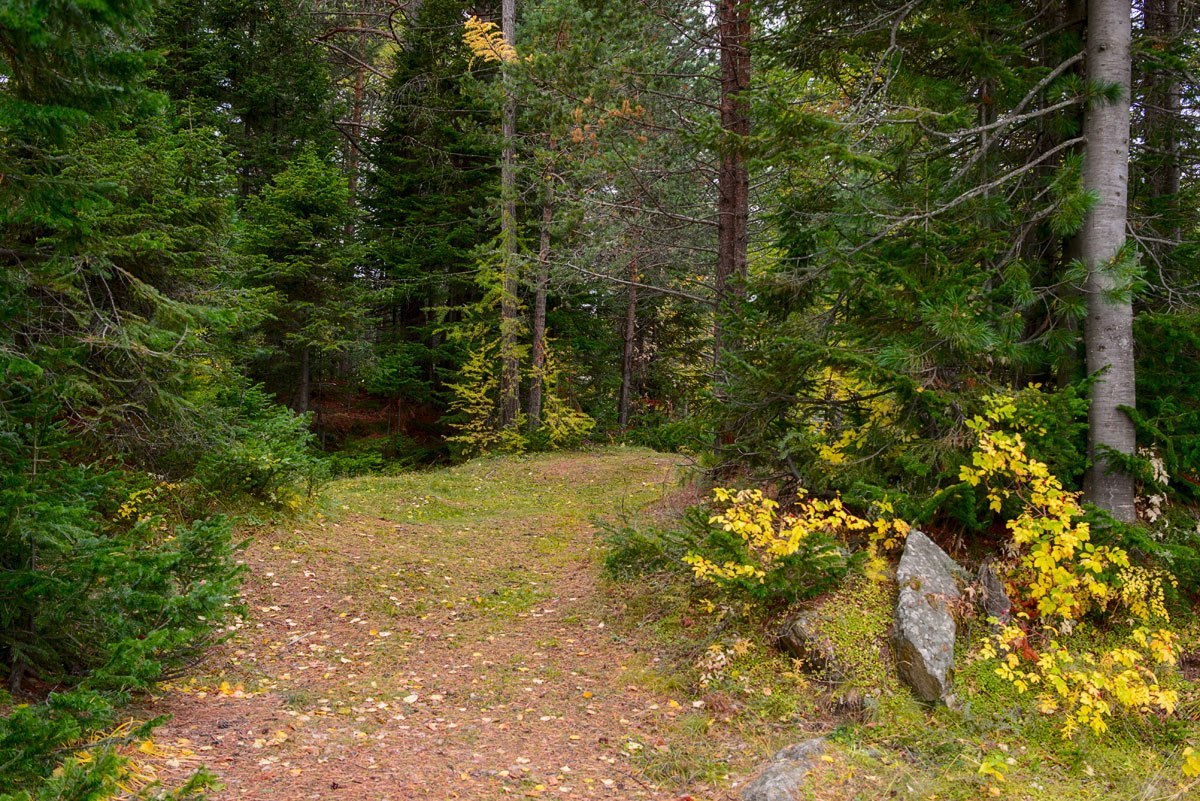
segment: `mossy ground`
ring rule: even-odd
[[[788,613],[769,615],[725,601],[714,615],[699,611],[713,604],[710,590],[693,585],[684,572],[640,580],[640,587],[655,585],[653,593],[635,593],[628,603],[663,642],[690,640],[692,646],[680,661],[693,663],[690,681],[704,685],[717,710],[710,729],[715,736],[731,729],[765,758],[775,747],[812,736],[825,735],[831,745],[800,797],[817,801],[895,798],[950,800],[987,797],[1056,801],[1103,799],[1200,799],[1200,783],[1181,774],[1182,750],[1188,743],[1200,747],[1200,688],[1177,675],[1165,680],[1183,695],[1179,713],[1172,719],[1119,717],[1105,737],[1082,734],[1072,741],[1062,739],[1057,721],[1038,712],[1034,697],[1019,694],[995,674],[995,663],[972,659],[973,642],[960,642],[953,709],[919,704],[897,681],[887,643],[895,595],[894,583],[852,574],[839,589],[812,603],[823,634],[831,641],[849,678],[836,686],[805,675],[790,658],[768,646]],[[709,655],[714,643],[726,657],[714,675]],[[977,621],[959,628],[977,639],[987,628]]]

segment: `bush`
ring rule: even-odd
[[[201,770],[171,792],[158,787],[148,787],[134,797],[129,789],[138,782],[131,770],[130,760],[117,749],[147,739],[158,721],[112,727],[117,715],[112,696],[78,687],[73,690],[51,694],[43,704],[20,706],[0,720],[0,756],[5,768],[0,774],[0,801],[62,801],[66,799],[97,801],[114,797],[155,799],[161,801],[199,801],[204,791],[218,786],[213,775]]]
[[[307,416],[296,414],[277,404],[259,388],[222,391],[216,399],[227,420],[224,439],[199,459],[194,478],[205,489],[227,497],[231,494],[243,494],[281,508],[295,508],[312,492],[323,473],[323,464],[316,451]]]
[[[629,524],[615,525],[601,523],[606,547],[604,566],[606,573],[613,578],[624,580],[661,572],[682,571],[686,554],[697,547],[698,537],[706,536],[710,528],[707,522],[708,511],[701,507],[690,507],[676,527],[669,528],[651,527],[639,528]]]
[[[713,438],[706,421],[698,418],[690,418],[672,421],[665,418],[643,422],[629,432],[628,442],[661,452],[676,453],[697,453],[711,451]]]
[[[759,490],[730,490],[718,488],[713,491],[714,501],[724,508],[707,519],[708,533],[684,559],[698,579],[715,583],[728,591],[767,604],[789,603],[816,595],[837,585],[852,568],[850,549],[838,536],[853,531],[891,532],[893,525],[905,527],[900,521],[880,520],[872,524],[847,512],[839,501],[802,500],[793,512],[779,514],[779,503],[768,498]]]
[[[766,606],[777,606],[816,596],[838,585],[868,552],[852,554],[847,545],[835,537],[836,527],[828,520],[818,522],[806,513],[813,505],[801,506],[800,515],[777,515],[778,505],[756,490],[730,491],[720,489],[713,491],[718,504],[727,504],[725,511],[714,514],[710,506],[689,507],[675,528],[637,528],[627,525],[606,528],[605,570],[613,578],[628,579],[653,573],[685,570],[685,565],[696,578],[715,585],[742,600],[750,600]],[[801,517],[808,521],[806,530],[792,541]],[[737,519],[743,512],[750,517]]]
[[[59,687],[42,702],[11,707],[0,722],[0,799],[108,798],[122,774],[124,762],[106,743],[89,743],[114,721],[117,706],[133,694],[190,665],[217,636],[236,603],[240,570],[234,562],[230,523],[222,517],[177,524],[155,511],[160,486],[113,470],[71,464],[66,457],[73,443],[44,407],[36,410],[38,424],[0,415],[0,674],[15,691]],[[192,797],[205,782],[200,778],[180,790],[178,798]]]
[[[1026,420],[1011,395],[987,398],[985,413],[967,422],[977,439],[971,462],[961,468],[960,480],[981,489],[990,509],[1002,515],[1011,537],[1008,562],[1000,565],[1014,603],[1015,618],[980,648],[980,657],[997,660],[996,675],[1012,683],[1020,693],[1037,692],[1041,711],[1060,720],[1062,736],[1069,739],[1083,727],[1103,735],[1116,711],[1172,714],[1180,700],[1176,691],[1159,683],[1159,670],[1178,660],[1178,636],[1170,627],[1162,572],[1132,564],[1127,550],[1095,543],[1077,492],[1068,491],[1043,461],[1030,456],[1022,430],[1039,425]]]
[[[404,433],[397,433],[386,440],[383,449],[383,454],[392,468],[410,468],[429,465],[448,460],[451,453],[443,440],[420,441]]]
[[[347,441],[340,449],[325,456],[324,461],[328,474],[333,477],[352,477],[382,472],[388,464],[383,451],[386,441],[376,438]]]
[[[14,685],[27,676],[56,683],[72,682],[91,673],[91,686],[122,692],[140,688],[194,661],[213,638],[213,625],[224,618],[236,597],[239,569],[233,564],[229,521],[215,518],[171,527],[156,521],[138,524],[124,531],[104,527],[97,521],[53,540],[32,528],[26,529],[35,540],[5,537],[4,544],[8,560],[20,549],[37,550],[36,568],[8,570],[0,574],[0,650]]]

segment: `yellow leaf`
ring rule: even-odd
[[[1200,778],[1200,752],[1196,752],[1192,747],[1186,747],[1183,751],[1184,762],[1182,768],[1183,774],[1189,778]]]

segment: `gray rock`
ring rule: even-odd
[[[820,630],[819,616],[813,612],[804,612],[784,626],[780,634],[778,644],[794,657],[802,662],[806,670],[835,682],[843,681],[846,677],[845,671],[838,662],[833,644]]]
[[[897,573],[899,593],[892,635],[892,643],[899,676],[923,700],[930,702],[945,701],[950,695],[956,626],[951,611],[952,604],[961,598],[958,580],[969,580],[969,575],[922,532],[912,530],[908,536]]]
[[[1007,624],[1012,618],[1012,606],[1003,584],[990,563],[986,562],[980,566],[978,573],[978,582],[980,590],[980,604],[986,618],[996,618],[1001,624]]]
[[[743,789],[741,796],[743,801],[794,801],[808,774],[816,761],[824,752],[825,744],[824,738],[814,738],[780,749],[757,778]]]

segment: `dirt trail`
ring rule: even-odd
[[[646,755],[669,749],[671,725],[700,702],[653,692],[638,678],[655,665],[654,645],[630,629],[614,626],[613,600],[600,584],[592,518],[644,505],[674,486],[672,458],[646,451],[611,449],[595,453],[481,461],[435,473],[340,482],[328,492],[333,513],[308,525],[263,533],[246,552],[249,619],[198,676],[177,683],[148,711],[173,716],[154,736],[165,754],[176,753],[177,773],[206,763],[227,786],[214,798],[283,801],[310,799],[675,798],[687,791],[706,798],[724,797],[712,788],[657,787],[638,773]]]

